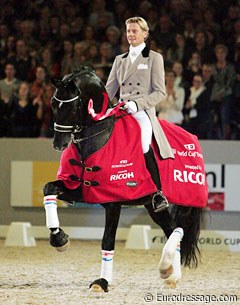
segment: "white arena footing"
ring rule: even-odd
[[[126,249],[138,249],[149,250],[151,245],[150,240],[149,234],[151,229],[151,226],[149,225],[132,225],[129,230],[125,246]]]
[[[9,227],[6,237],[4,246],[20,246],[29,247],[36,246],[36,242],[34,237],[31,236],[31,223],[27,222],[12,222]]]

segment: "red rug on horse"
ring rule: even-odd
[[[62,153],[60,165],[57,176],[58,179],[62,180],[67,188],[74,189],[78,187],[82,184],[83,196],[84,202],[93,203],[102,203],[134,200],[156,192],[156,187],[152,180],[148,170],[146,168],[139,135],[140,131],[139,123],[131,116],[124,116],[116,122],[112,133],[107,143],[100,149],[88,157],[85,161],[85,170],[78,166],[74,166],[69,163],[69,159],[74,159],[81,163],[76,147],[72,144],[66,149]],[[160,123],[174,152],[175,159],[161,159],[157,147],[153,138],[152,146],[157,160],[162,183],[162,189],[169,202],[181,205],[200,207],[205,207],[207,202],[208,190],[204,167],[204,162],[201,148],[197,137],[189,133],[180,127],[163,120],[158,123]],[[100,167],[98,171],[93,171],[89,170],[94,166]],[[71,174],[80,179],[71,180]]]

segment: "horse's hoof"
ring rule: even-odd
[[[66,244],[60,247],[55,247],[57,252],[63,252],[67,251],[70,246],[70,241],[68,240]]]
[[[172,279],[173,280],[169,279],[167,280],[165,280],[163,284],[163,288],[168,289],[175,289],[177,286],[177,281]]]
[[[165,269],[161,269],[160,267],[160,276],[162,279],[166,279],[170,277],[172,275],[173,271],[173,266],[171,265],[170,264],[169,268]]]
[[[50,245],[54,247],[55,247],[58,252],[62,252],[66,251],[70,244],[68,237],[70,237],[60,228],[59,227],[59,232],[55,234],[51,233],[50,236]]]
[[[108,281],[103,278],[99,278],[101,279],[98,279],[91,283],[89,287],[89,291],[92,292],[97,292],[95,293],[104,292],[108,292]]]

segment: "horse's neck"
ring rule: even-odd
[[[84,160],[90,155],[97,151],[103,146],[106,144],[110,137],[114,126],[114,117],[110,117],[102,121],[97,122],[83,129],[75,138],[76,142],[76,146],[83,160]]]

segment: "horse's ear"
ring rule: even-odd
[[[51,77],[50,82],[56,89],[60,88],[62,84],[62,80],[56,78],[52,78]]]

